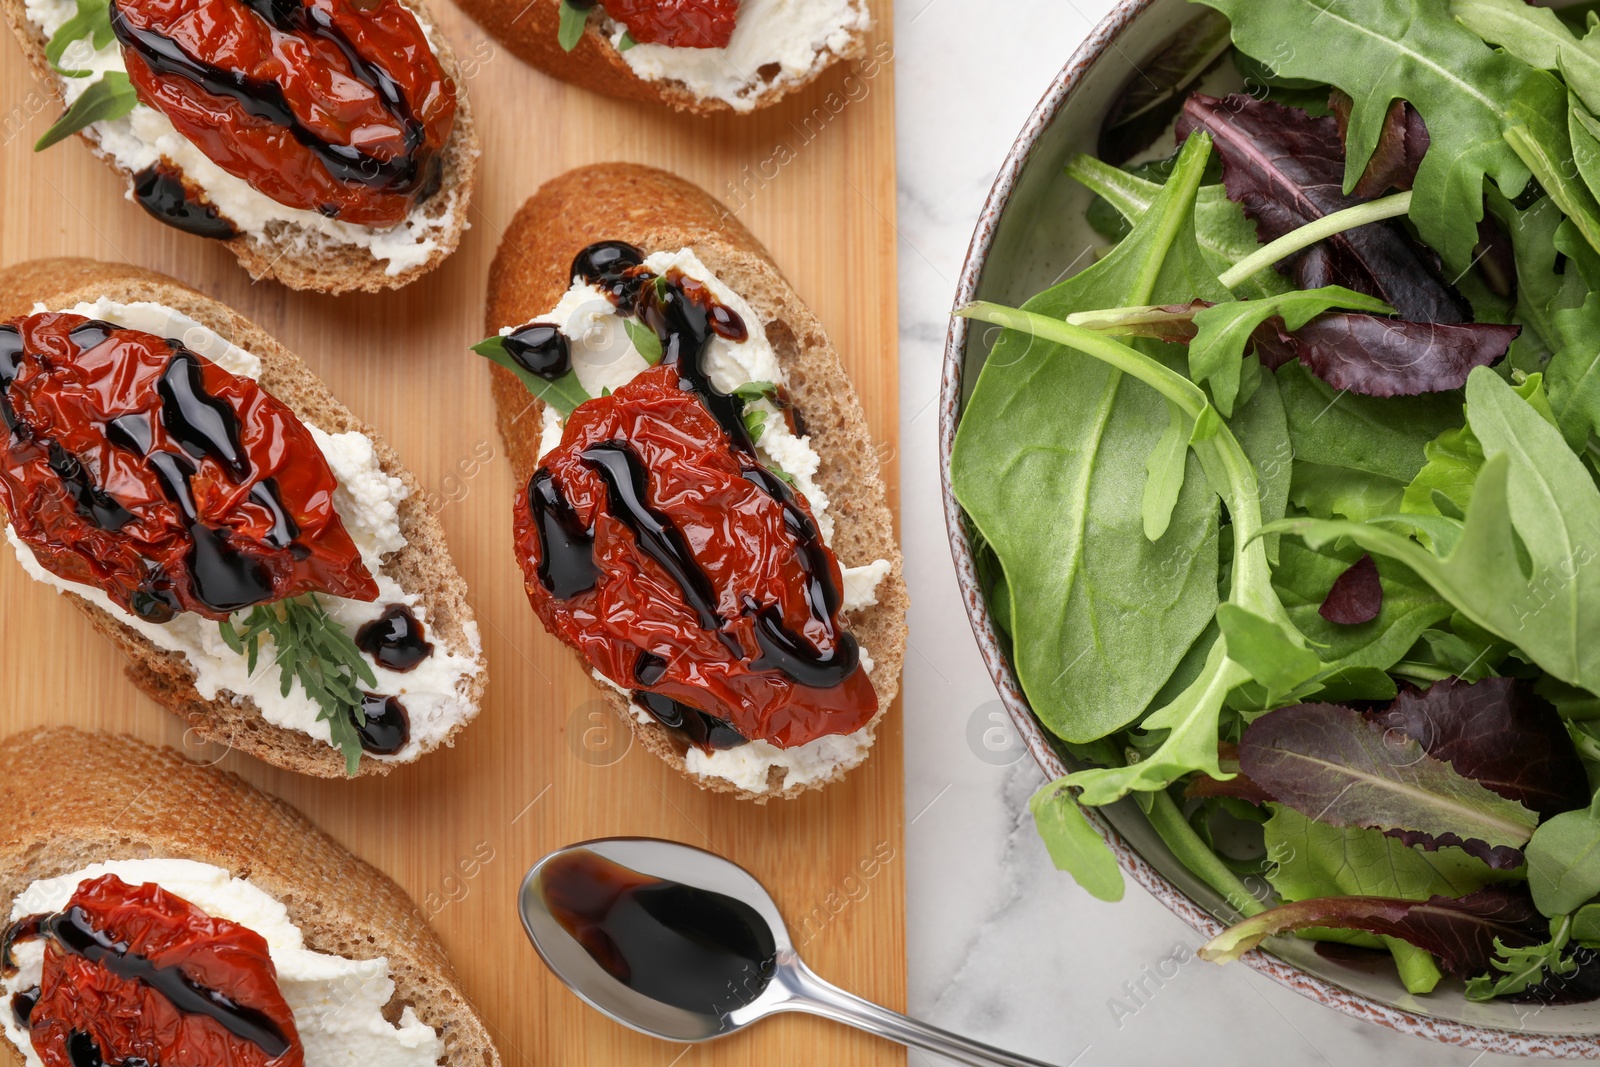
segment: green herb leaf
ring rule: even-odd
[[[1416,177],[1410,218],[1454,273],[1466,270],[1473,259],[1486,174],[1508,195],[1515,196],[1526,186],[1530,167],[1507,142],[1505,132],[1525,120],[1510,113],[1514,99],[1560,114],[1560,105],[1549,95],[1560,87],[1516,58],[1493,50],[1435,0],[1344,0],[1332,6],[1324,0],[1203,0],[1230,16],[1235,44],[1250,55],[1273,58],[1278,74],[1335,85],[1353,99],[1347,138],[1346,191],[1353,187],[1365,170],[1380,137],[1391,102],[1407,99],[1425,120],[1432,142]],[[1307,27],[1315,25],[1317,47],[1305,47]]]
[[[89,86],[73,103],[61,117],[35,144],[34,151],[41,151],[97,122],[115,119],[130,113],[138,103],[137,95],[125,73],[112,71],[105,73],[101,80]]]
[[[75,15],[60,26],[47,43],[46,56],[52,68],[67,77],[88,77],[93,72],[63,69],[60,64],[68,47],[76,41],[89,38],[93,48],[97,51],[110,43],[114,37],[109,16],[109,0],[77,0]]]
[[[564,51],[571,52],[581,39],[587,25],[589,12],[576,7],[568,0],[561,0],[558,42]]]
[[[736,388],[732,394],[748,402],[775,397],[778,391],[777,384],[767,381],[752,381],[741,384]]]
[[[505,349],[503,337],[494,336],[470,347],[472,351],[487,358],[516,375],[534,396],[555,408],[562,418],[567,418],[581,404],[591,399],[573,370],[554,380],[549,380],[533,374],[518,364]]]
[[[633,346],[650,366],[658,365],[663,357],[662,345],[659,337],[653,329],[630,318],[623,318],[624,328]]]
[[[1253,679],[1267,688],[1269,704],[1274,703],[1321,673],[1324,664],[1315,653],[1291,640],[1281,625],[1231,603],[1219,605],[1217,619],[1225,639],[1228,658],[1245,668]]]
[[[224,641],[238,652],[240,645],[247,651],[249,674],[255,674],[261,638],[266,635],[273,643],[283,696],[289,696],[296,682],[319,707],[318,721],[328,721],[333,744],[343,752],[350,777],[357,773],[362,752],[357,722],[364,713],[364,686],[376,687],[376,675],[344,627],[323,609],[314,594],[254,607],[244,619],[242,633],[228,620],[219,625]]]
[[[631,33],[625,31],[622,37],[616,46],[618,53],[625,52],[635,47],[638,42],[632,37]]]
[[[1566,83],[1591,111],[1600,111],[1600,37],[1592,32],[1580,41],[1555,11],[1530,6],[1523,0],[1452,0],[1449,13],[1488,43],[1498,46],[1529,65],[1543,70],[1561,73]]]
[[[1553,977],[1571,975],[1579,965],[1565,951],[1573,933],[1574,921],[1572,916],[1564,915],[1551,921],[1549,941],[1529,947],[1508,947],[1499,939],[1494,940],[1497,954],[1491,965],[1500,973],[1498,978],[1491,974],[1472,978],[1466,983],[1466,997],[1473,1001],[1486,1001],[1499,996],[1521,993],[1544,980],[1547,973]]]
[[[768,414],[765,410],[755,409],[757,410],[748,410],[743,413],[744,426],[752,441],[758,441],[764,431],[767,420]]]
[[[1600,904],[1590,904],[1582,907],[1574,914],[1571,935],[1572,939],[1588,947],[1600,946]]]
[[[1121,901],[1125,891],[1124,877],[1114,855],[1104,839],[1089,822],[1073,795],[1073,790],[1061,780],[1048,784],[1036,792],[1028,803],[1036,828],[1057,869],[1068,872],[1076,882],[1097,899],[1110,902]]]
[[[1190,376],[1198,383],[1208,385],[1217,408],[1225,416],[1231,416],[1240,385],[1241,368],[1254,331],[1272,317],[1282,317],[1289,332],[1300,329],[1318,315],[1335,308],[1385,315],[1393,313],[1393,309],[1381,300],[1337,286],[1328,286],[1316,290],[1298,291],[1258,300],[1224,302],[1198,311],[1194,320],[1198,332],[1189,347]]]

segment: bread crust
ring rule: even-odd
[[[637,75],[600,29],[600,13],[592,10],[582,38],[569,53],[559,43],[560,0],[459,0],[459,6],[494,38],[527,63],[549,75],[593,92],[622,99],[664,104],[676,110],[702,116],[727,113],[746,114],[766,108],[807,87],[837,61],[858,58],[865,52],[865,35],[857,32],[843,52],[827,52],[809,77],[802,81],[772,84],[754,97],[750,112],[740,112],[723,100],[698,96],[680,82],[647,80]]]
[[[403,287],[437,267],[457,248],[465,228],[481,149],[463,77],[452,48],[436,28],[430,38],[445,72],[458,88],[457,109],[451,132],[442,150],[442,186],[423,206],[424,216],[438,219],[454,206],[453,222],[440,233],[439,244],[426,261],[390,276],[383,263],[361,246],[339,243],[320,243],[317,237],[309,250],[295,255],[286,250],[285,245],[312,232],[293,224],[274,224],[264,236],[242,234],[223,242],[255,280],[272,279],[292,289],[316,291],[334,295],[355,291],[375,293]],[[26,15],[25,0],[0,0],[0,5],[38,81],[53,98],[60,98],[59,77],[51,68],[46,55],[47,40]],[[132,187],[133,173],[101,150],[91,129],[76,134],[109,167]],[[423,0],[401,0],[428,25],[436,25]]]
[[[876,661],[871,677],[881,708],[867,728],[871,737],[896,697],[905,654],[907,598],[901,557],[876,453],[860,401],[820,323],[790,287],[758,240],[719,202],[693,184],[667,172],[638,165],[617,163],[578,168],[550,181],[523,205],[507,228],[490,270],[485,326],[488,335],[548,313],[570,286],[569,270],[576,254],[595,241],[619,238],[652,253],[690,247],[722,282],[743,297],[759,316],[787,378],[789,393],[822,462],[815,480],[828,496],[835,526],[833,548],[838,557],[858,565],[880,558],[891,562],[891,570],[879,586],[876,605],[848,615],[850,628]],[[790,799],[841,778],[846,771],[779,791],[783,770],[769,771],[769,792],[753,793],[724,780],[690,774],[685,763],[686,742],[656,722],[642,723],[629,712],[629,702],[611,686],[595,683],[642,744],[704,789],[732,794],[761,803],[776,797]],[[491,378],[499,425],[520,485],[536,470],[543,407],[510,372],[493,365]]]
[[[249,785],[237,776],[190,762],[171,749],[156,748],[127,737],[54,726],[14,735],[0,742],[0,835],[0,925],[8,920],[15,898],[36,880],[70,874],[96,862],[149,858],[186,859],[214,865],[250,882],[284,904],[311,950],[358,960],[387,957],[396,989],[393,1007],[412,1006],[420,1019],[437,1030],[445,1046],[447,1067],[500,1067],[501,1060],[482,1018],[468,1000],[438,938],[402,889],[380,871],[354,856],[289,805]],[[24,1058],[9,1041],[1,1041],[19,1066]]]
[[[38,259],[0,271],[0,322],[30,313],[36,303],[55,309],[104,296],[119,302],[150,301],[180,311],[262,360],[261,386],[304,418],[330,434],[357,431],[371,439],[380,468],[405,484],[410,494],[399,506],[399,526],[408,543],[383,568],[406,589],[419,594],[428,608],[428,626],[438,641],[457,649],[469,647],[468,630],[474,619],[464,583],[450,556],[441,524],[426,506],[420,485],[381,434],[350,412],[296,356],[259,327],[222,304],[166,276],[92,259]],[[252,700],[204,699],[195,688],[196,673],[181,653],[163,651],[108,613],[70,592],[66,597],[125,655],[128,676],[138,687],[184,721],[203,739],[223,744],[290,771],[326,778],[346,777],[344,757],[337,749],[304,733],[267,723]],[[477,673],[464,696],[473,710],[442,742],[449,746],[481,705],[487,666],[480,647]],[[363,755],[357,775],[386,775],[398,764]],[[0,506],[0,523],[8,521]]]

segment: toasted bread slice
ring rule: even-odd
[[[418,217],[428,219],[434,245],[426,260],[389,275],[386,264],[363,246],[345,243],[297,223],[272,221],[261,235],[245,233],[224,242],[255,280],[273,279],[291,288],[337,294],[353,291],[377,292],[403,287],[435,268],[456,249],[465,230],[480,148],[463,76],[453,52],[436,28],[429,34],[444,71],[458,88],[458,105],[453,127],[442,153],[442,182],[437,192],[417,207]],[[47,38],[27,16],[25,0],[0,0],[0,4],[39,82],[54,99],[65,79],[51,68],[46,55]],[[132,186],[134,174],[102,148],[94,126],[78,134],[101,159]],[[403,0],[426,27],[434,25],[423,0]]]
[[[37,302],[54,311],[104,296],[122,303],[150,301],[179,311],[262,359],[261,385],[305,420],[332,434],[357,431],[371,439],[381,469],[407,486],[410,495],[399,505],[399,526],[408,543],[385,562],[384,571],[408,591],[418,594],[426,607],[430,639],[450,649],[475,649],[478,668],[462,698],[474,715],[480,705],[486,677],[485,662],[465,584],[451,559],[441,525],[424,503],[420,485],[383,438],[340,403],[302,361],[257,326],[221,304],[165,276],[86,259],[50,259],[27,262],[0,272],[0,322],[29,313]],[[209,702],[195,689],[196,673],[182,653],[163,651],[117,618],[73,593],[66,595],[128,659],[128,675],[142,690],[187,722],[200,737],[228,745],[284,769],[322,777],[345,777],[345,759],[335,748],[302,732],[267,723],[250,699],[230,699],[226,690]],[[396,763],[363,755],[359,774],[388,774]],[[469,713],[439,743],[452,744],[456,733],[471,719]]]
[[[765,108],[806,87],[837,61],[858,58],[865,53],[865,28],[851,28],[843,43],[823,44],[813,50],[814,60],[808,72],[795,78],[773,73],[774,63],[748,72],[737,95],[738,105],[719,97],[701,95],[683,81],[667,77],[646,77],[637,72],[604,29],[611,23],[600,6],[590,10],[582,37],[571,51],[564,50],[560,44],[561,0],[461,0],[460,7],[509,50],[539,70],[585,89],[617,98],[659,103],[691,114],[746,113]],[[851,6],[857,14],[864,12],[866,0],[855,0]],[[678,49],[686,53],[703,50]]]
[[[908,605],[901,558],[876,453],[859,399],[821,325],[788,284],[761,245],[718,201],[687,181],[663,171],[631,164],[607,164],[576,169],[549,182],[521,208],[506,230],[490,271],[486,326],[489,335],[548,313],[572,284],[569,272],[576,253],[598,240],[624,240],[650,253],[691,248],[714,274],[755,309],[788,380],[789,394],[823,463],[815,479],[830,500],[834,523],[833,550],[841,561],[855,566],[883,558],[892,568],[877,589],[877,605],[846,615],[849,628],[876,661],[870,676],[879,698],[879,714],[867,728],[870,736],[897,695],[906,646]],[[643,744],[701,787],[763,802],[774,797],[791,798],[840,778],[848,767],[807,783],[779,790],[785,771],[772,767],[767,792],[749,792],[726,780],[692,774],[685,765],[686,742],[656,722],[641,722],[629,712],[627,699],[610,686],[596,683]],[[491,378],[498,419],[520,485],[537,469],[543,407],[511,373],[494,365]]]
[[[0,830],[0,925],[10,915],[14,900],[35,881],[70,874],[93,864],[117,860],[163,858],[201,861],[248,881],[286,906],[291,921],[303,931],[308,949],[359,961],[386,956],[395,986],[394,1015],[407,1005],[442,1038],[446,1067],[498,1067],[502,1062],[484,1022],[466,996],[440,942],[405,892],[380,871],[351,854],[292,808],[231,774],[193,764],[172,750],[152,747],[130,738],[57,727],[29,731],[0,741],[0,808],[9,814]],[[23,1060],[11,1042],[0,1039],[17,1064]],[[63,773],[64,768],[93,768],[89,774]]]

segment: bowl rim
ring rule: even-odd
[[[963,600],[983,661],[1014,725],[1035,762],[1052,780],[1070,772],[1033,713],[1007,660],[985,600],[962,510],[951,488],[951,457],[961,414],[966,351],[971,332],[970,321],[953,315],[948,329],[940,394],[939,467],[946,528]],[[1547,1035],[1469,1024],[1396,1008],[1317,976],[1265,950],[1255,950],[1242,956],[1246,965],[1304,996],[1348,1015],[1406,1034],[1473,1049],[1513,1055],[1564,1058],[1600,1058],[1600,1040],[1579,1035]],[[1123,0],[1088,35],[1051,84],[1021,130],[998,173],[976,225],[957,284],[952,311],[975,301],[1004,211],[1040,140],[1087,74],[1132,23],[1158,0]],[[1104,838],[1129,876],[1193,929],[1210,939],[1226,927],[1139,854],[1098,809],[1085,809],[1091,823]]]

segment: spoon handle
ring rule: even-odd
[[[815,1014],[906,1045],[931,1052],[958,1063],[979,1067],[1053,1067],[1043,1062],[1014,1054],[974,1041],[896,1013],[836,987],[817,976],[797,958],[780,965],[779,977],[790,995],[781,1005],[782,1009]]]

